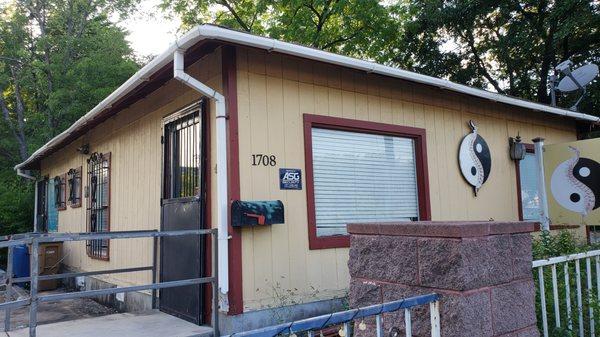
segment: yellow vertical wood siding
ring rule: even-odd
[[[422,128],[426,129],[430,203],[433,220],[518,220],[518,213],[515,165],[509,158],[508,137],[520,134],[527,143],[534,137],[544,137],[548,143],[576,140],[575,121],[540,113],[516,109],[508,106],[403,81],[247,48],[237,48],[240,162],[240,187],[242,200],[282,200],[286,208],[286,224],[242,229],[243,289],[245,310],[284,305],[343,295],[349,281],[347,265],[348,249],[308,250],[308,241],[303,122],[303,114],[315,114]],[[475,120],[492,153],[492,168],[490,177],[476,198],[472,189],[464,180],[458,168],[457,150],[462,137],[470,131],[467,121]],[[302,168],[304,185],[301,191],[279,191],[278,168]],[[252,154],[276,155],[278,164],[274,167],[252,166]]]
[[[315,114],[423,128],[427,130],[427,151],[430,201],[433,220],[518,220],[515,167],[508,155],[508,137],[519,133],[527,141],[540,135],[550,143],[575,140],[575,123],[571,120],[519,109],[416,84],[247,48],[237,48],[237,89],[238,93],[240,190],[242,200],[282,200],[285,206],[286,224],[242,229],[242,253],[244,309],[250,310],[342,296],[348,286],[347,249],[308,250],[308,240],[303,123],[302,114]],[[85,188],[86,156],[77,153],[76,148],[89,141],[92,151],[112,152],[111,181],[111,230],[159,229],[160,225],[161,134],[162,118],[197,100],[198,94],[172,79],[162,87],[92,130],[75,142],[43,160],[41,173],[50,177],[67,172],[70,168],[83,166]],[[85,253],[84,242],[65,244],[66,264],[79,269],[95,270],[151,265],[151,240],[111,240],[110,262],[91,260]],[[476,198],[460,174],[457,161],[458,143],[469,130],[468,119],[475,119],[492,152],[492,173]],[[222,90],[221,53],[218,49],[192,66],[189,72],[218,90]],[[86,231],[85,198],[82,207],[59,212],[59,231],[68,232]],[[302,169],[304,187],[299,191],[279,191],[278,171],[281,167]],[[102,279],[121,285],[151,282],[150,272],[108,275]],[[214,107],[211,101],[210,109],[211,139],[211,200],[216,201]],[[252,154],[272,154],[278,156],[275,167],[252,166]],[[213,201],[211,224],[216,225],[216,205]]]
[[[101,124],[76,141],[42,161],[41,174],[51,177],[68,172],[69,168],[83,167],[83,188],[87,185],[86,176],[87,164],[86,160],[89,156],[79,154],[75,150],[83,144],[90,143],[90,152],[111,152],[111,174],[110,227],[111,231],[145,230],[160,229],[161,146],[162,122],[164,117],[200,99],[199,94],[175,80],[170,80],[162,87]],[[85,242],[69,242],[64,245],[65,262],[68,266],[83,270],[96,270],[146,266],[152,265],[152,239],[110,240],[110,261],[93,260],[86,255]],[[218,48],[214,53],[207,55],[189,68],[188,72],[218,90],[222,90],[221,61],[221,52]],[[86,232],[86,206],[87,198],[83,198],[82,207],[59,211],[59,221],[58,232]],[[120,285],[142,284],[151,282],[151,272],[136,272],[132,273],[100,276],[103,280]],[[211,102],[209,109],[209,126],[214,127],[214,107]],[[216,182],[214,170],[210,170],[213,187]],[[211,151],[210,163],[215,163],[214,151]]]

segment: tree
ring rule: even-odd
[[[0,186],[0,219],[1,231],[14,230],[13,224],[22,229],[23,224],[31,225],[32,186],[17,177],[12,169],[14,165],[26,159],[32,151],[68,127],[133,74],[140,66],[133,60],[132,51],[125,39],[126,33],[108,18],[124,17],[133,10],[134,0],[15,0],[0,7],[0,112],[0,176],[3,182]]]
[[[397,56],[391,56],[391,61],[403,67],[436,76],[446,77],[458,82],[494,90],[498,92],[549,104],[548,78],[553,72],[553,68],[563,60],[570,59],[577,64],[600,61],[600,31],[592,27],[600,27],[600,6],[597,2],[580,0],[546,1],[522,1],[512,0],[504,1],[468,0],[447,2],[436,0],[414,0],[407,6],[410,20],[404,21],[403,50],[399,50]],[[599,114],[600,102],[597,97],[600,88],[596,82],[590,89],[591,95],[580,108],[583,112]],[[569,107],[573,98],[564,98],[561,106]]]
[[[375,0],[278,0],[274,1],[254,0],[163,0],[162,7],[167,10],[171,10],[182,19],[184,28],[203,23],[214,23],[256,34],[269,36],[275,38],[334,52],[368,58],[377,58],[379,53],[376,45],[382,43],[380,37],[392,38],[398,31],[385,5]]]
[[[138,67],[130,56],[132,52],[125,40],[125,32],[108,20],[109,16],[130,10],[132,5],[130,0],[107,1],[103,0],[19,0],[3,8],[0,29],[2,40],[0,44],[0,105],[6,126],[14,133],[13,138],[19,143],[19,156],[22,161],[27,155],[31,141],[38,145],[59,133],[131,75]],[[35,127],[37,139],[28,141],[27,127]]]

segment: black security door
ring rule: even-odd
[[[164,123],[163,148],[164,157],[163,170],[162,231],[200,229],[204,227],[205,186],[204,181],[205,163],[204,138],[204,103],[200,103],[183,110],[165,119]],[[203,237],[193,236],[165,237],[161,239],[160,280],[164,282],[203,277],[204,252]],[[193,285],[160,290],[159,310],[200,325],[202,313],[202,285]]]
[[[47,199],[47,193],[48,181],[47,177],[37,182],[37,196],[36,223],[36,228],[38,232],[47,232],[48,228],[47,223],[48,218]]]

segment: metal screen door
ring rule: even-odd
[[[205,166],[204,135],[204,111],[205,104],[201,102],[176,113],[164,119],[163,150],[162,218],[161,225],[163,231],[195,229],[200,229],[204,227],[205,188],[204,179]],[[203,277],[204,266],[204,246],[202,236],[163,237],[160,242],[160,278],[162,282]],[[197,324],[202,324],[203,290],[201,285],[187,286],[163,289],[160,291],[159,310]]]
[[[36,231],[41,232],[47,232],[48,228],[47,226],[48,214],[48,206],[47,192],[48,186],[48,178],[46,177],[41,180],[37,182],[37,186],[38,190],[37,195],[37,216]]]

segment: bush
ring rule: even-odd
[[[600,317],[600,307],[597,295],[598,288],[596,270],[597,257],[592,257],[589,261],[589,277],[593,290],[588,295],[588,271],[586,259],[568,262],[569,288],[569,294],[571,306],[571,314],[568,318],[566,300],[567,296],[564,263],[556,264],[556,272],[558,300],[560,321],[561,328],[556,326],[554,295],[552,276],[552,266],[543,267],[543,280],[546,305],[545,311],[547,315],[548,328],[550,336],[569,337],[578,335],[580,315],[577,302],[577,269],[575,265],[579,264],[580,280],[580,286],[582,298],[582,308],[581,312],[584,334],[589,336],[590,322],[590,309],[593,310],[594,316]],[[536,260],[590,251],[600,249],[599,244],[592,245],[580,242],[569,232],[565,230],[553,235],[546,231],[542,232],[539,238],[533,239],[533,259]],[[536,309],[539,328],[542,332],[542,309],[540,291],[539,269],[535,268],[533,275],[536,285]],[[600,332],[600,318],[596,318],[594,322],[595,330]]]

